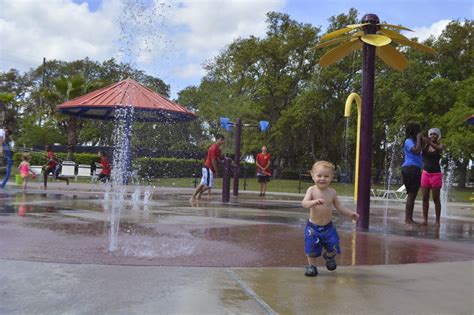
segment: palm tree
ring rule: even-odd
[[[87,83],[85,78],[82,75],[78,74],[68,78],[63,76],[53,81],[54,87],[54,91],[60,104],[62,103],[84,94],[88,92],[92,87]],[[83,124],[75,116],[69,116],[60,122],[67,131],[68,151],[67,160],[73,160],[74,149],[78,142],[79,132]]]

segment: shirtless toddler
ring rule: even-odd
[[[336,269],[337,265],[335,259],[336,254],[340,254],[339,237],[335,228],[332,222],[332,213],[333,207],[355,220],[359,218],[358,214],[343,206],[339,201],[335,190],[329,187],[333,177],[335,168],[332,163],[325,161],[318,161],[313,165],[310,173],[315,184],[308,189],[302,203],[302,207],[310,209],[310,216],[305,229],[305,251],[308,261],[305,274],[307,276],[315,276],[318,274],[316,264],[316,258],[321,256],[324,247],[323,259],[325,259],[327,269],[331,271]]]

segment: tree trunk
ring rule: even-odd
[[[71,116],[68,121],[68,149],[67,160],[69,161],[73,161],[73,157],[75,149],[75,145],[76,146],[78,141],[77,118]]]
[[[459,163],[459,173],[458,188],[466,188],[467,171],[468,163],[468,159],[462,159],[465,160],[461,163]]]
[[[280,174],[279,175],[279,171],[281,160],[281,156],[279,155],[278,154],[274,162],[273,178],[278,178]]]

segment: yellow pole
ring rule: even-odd
[[[359,160],[360,133],[361,121],[361,100],[360,96],[356,93],[351,93],[347,99],[345,105],[344,117],[349,117],[351,113],[351,106],[354,100],[355,100],[357,107],[357,130],[356,151],[355,175],[354,184],[354,202],[357,203],[358,183]]]

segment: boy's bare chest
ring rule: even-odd
[[[324,200],[324,201],[323,205],[326,206],[331,205],[333,202],[334,197],[332,193],[328,192],[324,192],[314,191],[313,190],[312,197],[313,200],[320,199]]]

